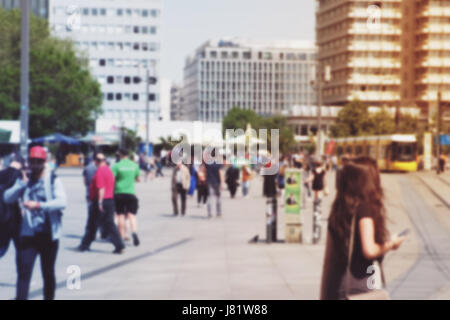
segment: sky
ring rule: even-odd
[[[197,49],[202,44],[208,40],[223,37],[237,37],[250,38],[258,40],[315,40],[315,0],[163,0],[162,35],[161,77],[182,85],[183,69],[185,58]]]

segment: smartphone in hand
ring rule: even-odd
[[[403,237],[409,234],[410,230],[411,229],[406,229],[397,235],[399,238],[402,237]]]

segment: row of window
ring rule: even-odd
[[[90,59],[90,66],[93,67],[99,66],[102,67],[120,67],[118,68],[125,67],[137,68],[141,67],[145,69],[150,67],[151,68],[158,63],[157,62],[156,60],[138,59],[115,59],[111,58],[107,59],[101,58],[99,59]]]
[[[160,49],[160,44],[156,42],[149,42],[151,43],[143,42],[133,42],[135,43],[127,42],[101,42],[94,41],[90,42],[76,42],[80,49],[85,50],[98,50],[102,51],[106,50],[111,51],[143,51],[158,52]]]
[[[109,92],[107,93],[102,93],[103,97],[104,100],[111,101],[145,101],[147,94],[143,93],[115,93]],[[156,94],[149,94],[148,97],[148,101],[156,101]]]
[[[295,73],[291,74],[290,73],[284,74],[275,74],[273,77],[271,73],[269,76],[260,74],[259,75],[248,73],[249,74],[243,73],[244,74],[234,73],[219,73],[215,74],[214,72],[210,74],[201,72],[201,80],[207,81],[212,80],[210,81],[219,80],[242,80],[246,82],[250,82],[253,79],[254,82],[259,82],[263,81],[268,82],[266,81],[272,82],[272,80],[277,81],[282,81],[280,80],[289,81],[302,81],[307,82],[312,79],[308,74],[304,73],[304,74]]]
[[[310,84],[302,83],[297,84],[287,83],[275,83],[272,87],[272,84],[252,83],[243,82],[242,85],[240,82],[226,83],[225,82],[209,83],[201,82],[200,88],[201,90],[222,91],[230,90],[245,91],[255,91],[259,89],[259,91],[264,90],[270,90],[274,89],[275,91],[282,90],[297,90],[312,91],[313,89]]]
[[[124,76],[118,75],[114,76],[110,75],[112,76],[98,76],[97,79],[101,84],[139,84],[146,79],[144,78],[146,77],[134,76]]]
[[[159,30],[158,26],[151,26],[121,25],[81,25],[78,29],[74,29],[74,27],[68,24],[55,24],[54,27],[55,31],[58,32],[65,30],[69,32],[74,31],[80,31],[83,33],[91,33],[122,34],[132,34],[153,35],[157,35]]]
[[[305,61],[309,59],[314,61],[317,57],[315,53],[310,54],[304,53],[284,53],[262,52],[257,52],[256,58],[260,60],[272,60],[276,59],[285,60],[290,60]],[[201,58],[206,58],[208,57],[212,59],[244,59],[248,60],[252,59],[252,51],[239,52],[241,51],[216,51],[212,50],[207,53],[203,52],[200,54]]]
[[[98,16],[121,17],[127,17],[158,18],[160,15],[160,9],[142,9],[120,8],[73,8],[72,6],[66,7],[60,7],[54,7],[54,15],[65,15],[72,14],[75,12],[83,16]]]
[[[296,70],[305,70],[313,68],[311,64],[303,63],[278,63],[244,62],[226,62],[202,61],[200,65],[203,69],[205,66],[207,70],[211,69],[212,70],[216,69],[219,70],[235,70],[240,71],[241,69],[245,71],[249,71],[254,70],[254,71],[261,70],[267,71]]]

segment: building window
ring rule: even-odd
[[[126,84],[130,84],[131,80],[129,76],[125,76],[124,79],[124,83]]]
[[[105,66],[105,59],[100,59],[99,62],[100,67],[101,66]]]
[[[114,82],[114,77],[112,76],[108,76],[107,79],[107,83],[109,84],[113,84]]]
[[[107,100],[110,101],[114,100],[114,94],[112,93],[107,93]]]
[[[135,84],[139,84],[141,82],[141,78],[136,76],[134,77],[133,78],[133,83]]]
[[[151,11],[151,16],[155,18],[158,16],[158,10],[154,10],[156,9],[152,10]]]
[[[222,53],[221,51],[221,58],[223,59],[227,59],[228,57],[228,52],[227,51],[223,51]]]
[[[116,99],[117,101],[121,101],[122,99],[122,94],[120,93],[116,93]]]
[[[123,16],[123,9],[117,9],[117,16]]]
[[[101,16],[105,16],[106,14],[106,9],[102,8],[101,10],[100,8],[100,14]]]
[[[87,8],[83,8],[82,13],[84,16],[88,16],[89,14],[89,9]]]
[[[96,8],[92,8],[91,11],[91,15],[96,16],[98,15],[98,10]]]
[[[141,32],[144,34],[148,34],[148,27],[146,26],[144,26],[141,28]]]
[[[139,94],[137,93],[133,93],[132,97],[133,99],[133,101],[138,101],[139,99]]]
[[[142,9],[142,17],[148,17],[148,10],[144,9],[143,11]]]
[[[137,49],[138,51],[140,47],[139,43],[134,43],[133,48],[133,49],[137,51]]]
[[[133,30],[134,32],[134,33],[138,34],[139,32],[139,26],[134,26]]]
[[[155,26],[151,26],[150,29],[150,33],[152,34],[156,34],[157,32],[157,28]]]

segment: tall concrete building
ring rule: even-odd
[[[354,99],[358,99],[370,106],[407,107],[420,107],[424,116],[436,106],[437,91],[442,90],[444,100],[450,100],[450,1],[432,0],[389,0],[379,1],[357,0],[318,0],[316,30],[318,50],[318,70],[324,70],[327,66],[331,66],[331,79],[323,88],[323,102],[328,105],[343,105]]]
[[[170,91],[171,98],[170,109],[171,115],[170,120],[175,121],[184,120],[184,114],[182,106],[183,98],[181,92],[182,91],[180,86],[173,84]]]
[[[241,39],[223,39],[207,42],[197,49],[194,54],[186,59],[184,71],[183,100],[182,108],[186,119],[208,122],[220,122],[230,109],[234,107],[253,110],[261,115],[287,114],[293,105],[313,105],[316,100],[314,91],[310,83],[315,74],[316,58],[316,48],[313,43],[298,41],[292,41],[260,42]]]
[[[92,73],[100,83],[103,96],[103,114],[100,119],[108,119],[119,123],[131,119],[136,120],[136,127],[145,125],[146,119],[146,104],[149,99],[150,120],[159,119],[161,106],[159,76],[161,36],[160,37],[162,0],[52,0],[50,11],[50,24],[53,34],[61,38],[71,38],[76,44],[78,49],[89,58],[89,63]],[[147,71],[150,77],[158,78],[156,84],[150,84],[148,96],[145,82]]]
[[[37,16],[47,19],[49,18],[49,6],[50,6],[49,2],[53,0],[31,0],[30,3],[30,10]],[[21,0],[0,0],[0,6],[4,8],[9,10],[10,9],[20,8],[21,4]]]

